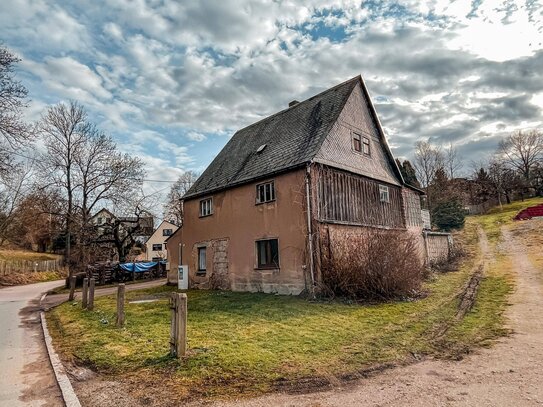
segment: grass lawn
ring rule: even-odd
[[[189,356],[179,362],[168,356],[170,320],[168,297],[175,288],[165,287],[127,292],[127,300],[153,297],[159,301],[126,305],[126,328],[119,329],[114,326],[115,296],[96,298],[94,312],[81,311],[79,303],[65,303],[48,314],[48,318],[56,346],[64,356],[94,367],[98,371],[118,377],[129,371],[131,380],[149,384],[160,382],[175,390],[169,394],[180,399],[198,397],[224,397],[242,394],[250,395],[271,391],[285,384],[293,385],[317,378],[343,377],[378,364],[408,360],[412,354],[453,355],[475,345],[484,344],[504,333],[502,315],[511,286],[506,260],[483,280],[475,308],[461,321],[452,325],[459,301],[458,296],[473,272],[478,256],[476,231],[477,223],[486,221],[484,217],[468,218],[461,237],[471,254],[457,271],[432,277],[425,285],[428,296],[421,300],[365,305],[355,305],[336,302],[311,302],[295,297],[253,293],[239,293],[216,291],[188,291],[188,315]],[[434,336],[445,325],[451,325],[445,337],[434,341]]]
[[[513,218],[520,210],[528,207],[543,203],[543,198],[539,197],[537,198],[533,198],[514,202],[508,205],[503,205],[501,208],[498,206],[490,210],[487,214],[476,216],[476,221],[479,222],[484,229],[490,242],[494,244],[498,242],[502,232],[500,230],[501,226],[514,223]]]

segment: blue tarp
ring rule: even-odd
[[[121,269],[125,271],[131,272],[135,271],[137,273],[141,273],[149,270],[156,266],[159,262],[139,262],[135,263],[135,270],[134,267],[134,263],[124,263],[120,264]],[[160,263],[165,264],[165,261]]]

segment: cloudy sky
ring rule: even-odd
[[[494,150],[500,136],[515,129],[543,127],[543,7],[539,1],[432,0],[428,1],[306,1],[304,7],[293,1],[189,0],[117,0],[103,1],[11,0],[0,2],[0,40],[22,58],[19,76],[28,88],[32,101],[27,117],[36,119],[47,105],[75,98],[84,104],[99,125],[114,136],[123,150],[137,154],[146,161],[149,179],[173,180],[186,169],[203,170],[237,129],[285,107],[291,99],[303,99],[361,73],[365,79],[395,155],[410,158],[415,140],[428,139],[437,144],[455,143],[468,163]],[[150,183],[149,187],[158,191],[168,184]]]

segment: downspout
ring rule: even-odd
[[[310,164],[308,164],[306,170],[305,184],[306,188],[307,219],[308,237],[309,264],[311,281],[310,294],[313,298],[315,295],[315,279],[314,270],[313,247],[313,243],[312,220],[311,208],[310,187],[310,182],[309,184],[311,174],[310,169]]]

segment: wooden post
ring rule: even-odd
[[[187,295],[184,293],[173,293],[171,299],[171,306],[172,311],[171,316],[171,322],[170,355],[180,358],[186,355],[187,327]]]
[[[85,309],[87,308],[88,302],[88,278],[85,277],[83,280],[82,297],[82,308]]]
[[[120,283],[119,285],[118,283],[117,298],[117,307],[116,326],[119,327],[123,327],[125,322],[124,302],[125,296],[125,285],[124,283]]]
[[[76,278],[76,276],[71,276],[69,279],[70,284],[70,288],[69,301],[73,301],[75,297]]]
[[[95,286],[95,278],[90,278],[89,283],[89,294],[87,310],[92,311],[94,307]]]

